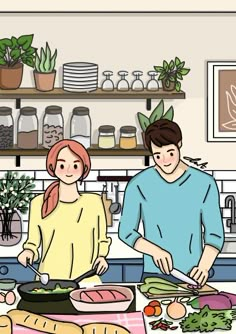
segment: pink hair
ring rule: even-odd
[[[61,140],[52,146],[47,155],[46,166],[48,172],[51,176],[55,177],[55,170],[57,162],[57,158],[59,153],[63,148],[68,147],[73,153],[79,157],[83,164],[83,173],[81,177],[81,181],[86,178],[89,173],[91,166],[90,156],[84,146],[76,141],[72,140]],[[59,185],[60,181],[56,180],[51,184],[49,185],[44,194],[43,204],[41,212],[42,218],[47,217],[56,207],[58,203],[59,197]]]

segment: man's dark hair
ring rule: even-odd
[[[178,144],[182,139],[182,133],[180,128],[176,122],[170,121],[166,119],[161,119],[156,121],[148,126],[145,132],[145,141],[146,145],[150,152],[152,152],[151,143],[151,142],[157,146],[160,147],[164,145],[167,145],[174,144],[176,147]]]

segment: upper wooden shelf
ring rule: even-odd
[[[185,99],[185,92],[181,91],[180,92],[172,91],[165,91],[161,88],[157,91],[153,92],[146,89],[139,92],[130,90],[122,92],[116,89],[110,92],[104,91],[100,88],[95,91],[86,93],[82,92],[82,93],[67,92],[61,88],[55,88],[54,90],[47,92],[41,92],[33,88],[21,88],[14,90],[0,90],[0,99],[16,99],[16,107],[18,110],[21,106],[21,99],[147,99],[147,109],[151,111],[151,99]]]

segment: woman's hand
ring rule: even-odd
[[[194,266],[192,270],[189,275],[191,278],[202,286],[204,286],[208,279],[209,274],[209,270],[200,266]]]
[[[97,265],[97,273],[98,275],[102,275],[108,268],[108,264],[105,258],[103,257],[98,257],[95,261],[93,265],[93,270]]]
[[[173,263],[172,256],[170,253],[159,247],[156,247],[152,254],[153,260],[157,267],[158,266],[162,272],[163,273],[169,275],[173,268]]]
[[[27,267],[27,263],[31,264],[32,265],[33,263],[34,255],[33,251],[29,250],[30,249],[26,249],[22,251],[18,256],[18,262],[20,262],[23,266]]]

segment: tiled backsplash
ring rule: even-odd
[[[229,232],[229,228],[226,225],[226,219],[231,216],[231,211],[229,208],[225,208],[225,199],[227,195],[232,194],[236,197],[236,171],[204,171],[214,176],[218,186],[220,194],[220,205],[222,210],[222,214],[225,230],[225,232]],[[91,170],[85,182],[81,185],[78,186],[80,191],[96,192],[100,194],[103,188],[104,182],[98,182],[97,179],[98,176],[133,176],[141,170]],[[41,194],[54,179],[45,171],[20,171],[18,175],[24,174],[34,178],[36,187],[34,190],[34,193]],[[108,233],[117,233],[120,215],[113,215],[113,226],[108,228]],[[114,182],[107,182],[108,192],[107,197],[115,201],[114,185],[118,183],[114,181]],[[122,205],[125,189],[128,182],[119,182],[119,200]],[[23,215],[24,227],[24,232],[27,233],[28,223],[28,213]],[[0,171],[0,178],[4,177],[5,171]]]

